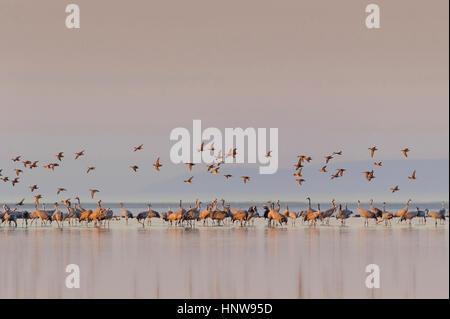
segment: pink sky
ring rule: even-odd
[[[157,155],[167,160],[170,147],[169,134],[172,128],[183,126],[191,129],[193,119],[201,119],[205,127],[278,127],[280,138],[280,167],[291,167],[297,153],[305,153],[317,158],[343,148],[347,161],[367,160],[367,146],[379,145],[384,159],[399,159],[399,149],[407,146],[413,149],[414,159],[448,159],[449,126],[448,63],[448,1],[375,1],[381,8],[381,30],[369,30],[364,26],[366,1],[162,1],[75,1],[81,8],[81,30],[65,29],[65,3],[58,1],[3,0],[0,5],[0,36],[2,43],[0,68],[1,142],[0,167],[8,167],[11,156],[19,155],[47,162],[59,151],[72,152],[87,149],[93,162],[111,175],[116,173],[110,161],[140,161],[149,166]],[[145,158],[129,158],[129,148],[140,143],[146,144]],[[70,171],[68,178],[77,178],[77,171]]]

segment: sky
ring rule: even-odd
[[[448,60],[448,1],[375,1],[381,7],[381,29],[366,29],[365,22],[367,1],[205,1],[97,1],[73,0],[81,9],[81,29],[65,28],[65,2],[54,0],[31,1],[3,0],[0,4],[0,36],[2,43],[0,58],[0,80],[1,140],[0,167],[5,175],[12,176],[12,157],[18,155],[44,164],[55,160],[54,154],[63,150],[66,156],[61,167],[53,174],[41,168],[31,172],[27,169],[20,184],[13,187],[0,181],[0,200],[32,199],[26,187],[32,184],[42,185],[41,192],[47,200],[56,200],[55,187],[68,187],[67,197],[79,195],[88,202],[88,188],[99,187],[103,199],[113,201],[163,200],[218,195],[239,199],[249,196],[256,198],[272,195],[292,200],[307,194],[323,199],[338,194],[343,198],[356,200],[356,192],[362,196],[384,196],[401,202],[411,196],[425,200],[448,198],[449,121]],[[193,119],[200,119],[204,127],[279,128],[279,172],[273,176],[258,176],[245,187],[236,181],[232,186],[207,180],[186,186],[182,181],[191,175],[183,165],[175,166],[169,161],[170,131],[179,126],[192,130]],[[359,187],[357,174],[338,187],[318,174],[324,156],[334,151],[344,150],[339,163],[355,172],[372,164],[367,147],[378,145],[377,160],[389,161],[392,174],[375,179],[373,188]],[[311,155],[315,161],[306,187],[300,189],[291,175],[292,165],[300,153]],[[412,189],[401,177],[420,166],[420,178]],[[158,155],[165,166],[160,173],[155,172],[151,165]],[[389,188],[398,184],[406,185],[393,199],[389,192]],[[407,163],[399,151],[406,146],[412,149]],[[87,157],[74,162],[73,153],[84,149]],[[84,173],[88,164],[98,168],[91,176]],[[145,150],[134,153],[132,147],[142,143]],[[142,168],[137,175],[128,167],[135,164]]]

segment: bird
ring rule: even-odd
[[[133,215],[131,211],[127,210],[124,208],[124,204],[122,203],[120,203],[120,208],[123,216],[126,220],[126,224],[128,224],[128,218],[133,218]]]
[[[31,185],[33,186],[29,186],[29,187],[32,193],[35,189],[36,190],[39,189],[37,185]]]
[[[85,152],[85,150],[81,150],[83,151],[76,152],[75,155],[75,159],[77,159],[82,156],[84,156]]]
[[[271,156],[272,151],[268,151],[265,156],[266,158],[270,158]]]
[[[331,175],[331,179],[339,178],[340,177],[339,172],[335,172],[337,173]]]
[[[384,201],[383,204],[382,215],[380,220],[376,222],[377,224],[382,222],[384,221],[386,226],[387,226],[391,224],[390,220],[394,217],[394,214],[390,212],[386,211],[386,204]]]
[[[365,178],[369,181],[374,178],[375,178],[373,169],[372,171],[365,171],[361,173],[365,174]]]
[[[344,153],[341,151],[337,151],[339,152],[333,152],[333,155],[337,155],[340,156]]]
[[[328,172],[326,170],[326,166],[323,166],[319,171],[319,172],[324,173]]]
[[[325,160],[325,163],[328,164],[328,163],[332,158],[333,160],[333,156],[331,155],[327,155],[329,156],[324,156]]]
[[[37,163],[40,161],[34,161],[34,162],[30,164],[29,168],[31,169],[39,167],[37,165]]]
[[[395,192],[400,190],[398,185],[389,189],[393,192],[391,193],[395,193]]]
[[[192,176],[186,180],[183,181],[187,184],[191,184],[192,182],[193,176]]]
[[[379,167],[383,166],[382,165],[382,162],[374,162],[374,166]]]
[[[29,160],[24,160],[26,161],[22,161],[22,162],[24,166],[25,167],[26,167],[31,164],[33,163]]]
[[[296,170],[298,170],[304,167],[302,164],[302,163],[299,159],[298,163],[294,164],[295,171]]]
[[[408,157],[407,153],[411,150],[409,148],[405,148],[400,151],[405,155],[403,156]]]
[[[99,190],[95,189],[91,189],[89,190],[90,192],[91,198],[93,199],[95,195],[95,193],[99,192]]]
[[[304,168],[299,168],[297,172],[292,175],[299,178],[302,177],[302,169]]]
[[[412,180],[416,180],[416,175],[415,177],[416,173],[416,170],[414,170],[411,175],[411,176],[408,177],[408,179]]]
[[[87,173],[89,173],[91,171],[95,170],[96,168],[92,166],[90,166],[89,168],[88,166]]]
[[[215,164],[209,164],[211,165],[207,165],[207,170],[208,172],[214,168],[215,166]]]
[[[13,160],[11,161],[15,162],[19,162],[21,157],[22,156],[17,156],[11,159]]]
[[[301,184],[306,180],[302,178],[297,179],[295,180],[297,181],[299,185],[303,185]]]
[[[312,157],[304,155],[298,155],[297,158],[298,158],[300,163],[307,162],[309,163],[312,159]]]
[[[18,175],[24,172],[20,169],[14,169],[14,170],[16,174],[16,176],[20,176]]]
[[[211,171],[211,174],[218,174],[219,171],[219,167],[215,168]]]
[[[196,166],[196,164],[188,162],[189,163],[185,163],[188,167],[191,172],[192,170],[192,168],[195,164]]]
[[[375,151],[376,151],[379,149],[375,146],[368,148],[370,151],[370,155],[373,159],[374,155]]]
[[[202,142],[199,149],[198,148],[198,152],[203,152],[204,150],[204,144],[206,143]]]
[[[240,177],[244,180],[243,181],[245,185],[249,180],[250,182],[250,177],[248,176],[242,176]]]
[[[138,146],[133,147],[134,151],[135,152],[139,150],[142,150],[143,148],[143,144],[141,144]]]
[[[22,206],[24,204],[25,198],[24,197],[23,199],[14,205],[18,206]]]
[[[131,165],[130,167],[134,172],[138,172],[137,171],[139,167],[136,165]]]
[[[153,165],[157,171],[160,171],[160,167],[164,166],[160,163],[160,158],[158,157]]]
[[[368,210],[362,209],[360,207],[360,202],[358,199],[357,206],[357,211],[361,217],[362,216],[364,219],[364,226],[368,226],[369,224],[369,219],[375,219],[376,222],[377,220],[377,215]]]
[[[51,169],[53,172],[56,166],[57,167],[60,165],[57,163],[50,163],[46,165],[45,164],[44,168],[49,169]]]
[[[412,200],[410,197],[407,201],[405,206],[399,210],[394,214],[394,217],[399,217],[401,219],[406,212],[407,214],[409,207],[409,205]]]
[[[62,187],[58,187],[57,190],[57,195],[58,195],[62,192],[68,191],[66,189]]]
[[[224,174],[224,177],[227,179],[231,178],[233,176],[230,174]]]
[[[369,201],[370,205],[369,210],[377,216],[375,217],[382,217],[382,211],[374,206],[373,203],[373,199],[369,199],[371,200]]]
[[[214,144],[213,142],[208,149],[209,151],[214,152],[215,151]]]
[[[11,180],[12,186],[15,186],[15,184],[19,183],[19,178],[13,178],[15,179]]]
[[[63,153],[63,152],[60,152],[56,154],[55,156],[60,162],[64,156]]]
[[[344,172],[347,170],[343,168],[340,168],[336,169],[336,170],[340,177],[341,176],[342,177]]]

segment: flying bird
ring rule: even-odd
[[[190,163],[186,163],[186,164],[188,167],[190,171],[192,171],[192,167],[197,164],[192,163],[188,162]]]
[[[347,170],[343,168],[339,168],[337,169],[336,170],[340,177],[342,177],[344,172]]]
[[[319,171],[319,172],[324,173],[328,172],[326,170],[326,166],[323,166]]]
[[[37,163],[40,161],[34,161],[34,162],[30,164],[29,168],[31,169],[39,167],[37,165]]]
[[[33,186],[29,186],[29,187],[32,193],[35,189],[36,190],[39,189],[37,185],[31,185]]]
[[[211,174],[218,174],[219,171],[219,167],[215,168],[211,171]]]
[[[32,164],[32,162],[28,160],[24,161],[22,161],[22,162],[24,166],[24,167],[28,167],[27,166]]]
[[[160,171],[160,167],[164,166],[160,163],[160,158],[158,157],[153,165],[157,171]]]
[[[88,167],[87,172],[88,173],[91,171],[95,170],[95,167],[91,166],[92,167]]]
[[[224,177],[227,179],[231,178],[233,176],[230,174],[224,174]]]
[[[396,186],[389,189],[393,192],[391,193],[393,193],[400,190],[398,186],[399,185]]]
[[[375,178],[373,169],[372,171],[365,171],[361,173],[365,174],[365,178],[369,181],[374,178]]]
[[[212,143],[208,150],[214,152],[215,151],[214,144],[215,143]]]
[[[333,179],[337,178],[341,176],[338,171],[337,173],[336,171],[336,173],[331,175],[331,179]]]
[[[370,155],[373,159],[374,155],[375,151],[376,151],[379,149],[375,146],[372,147],[367,149],[371,150],[370,151]]]
[[[416,173],[416,170],[414,170],[411,175],[411,176],[408,177],[408,179],[412,180],[416,180],[416,175],[415,177]]]
[[[75,159],[79,159],[78,158],[85,155],[85,150],[81,150],[83,151],[77,152],[75,154]]]
[[[304,168],[299,168],[297,172],[293,174],[293,176],[301,178],[299,177],[302,177],[302,169]]]
[[[336,155],[341,156],[343,152],[341,151],[337,151],[339,152],[333,152],[333,155]]]
[[[18,175],[24,172],[20,169],[14,169],[14,170],[16,174],[16,176],[20,176]]]
[[[199,150],[198,148],[198,152],[203,152],[204,150],[204,142],[202,142],[200,148]]]
[[[22,199],[22,200],[17,203],[16,202],[16,206],[22,206],[24,203],[25,198]]]
[[[272,151],[268,151],[265,156],[266,158],[270,158],[271,156]]]
[[[136,165],[131,165],[130,167],[134,172],[138,172],[137,171],[139,167]]]
[[[17,156],[11,159],[13,160],[11,161],[15,162],[19,162],[21,157],[22,156]]]
[[[303,185],[301,184],[306,180],[302,178],[297,179],[295,180],[297,181],[299,185]]]
[[[53,172],[56,166],[57,167],[60,165],[57,163],[51,163],[46,165],[45,164],[44,168],[49,169],[51,169]]]
[[[135,152],[139,150],[142,150],[143,148],[143,144],[141,144],[141,145],[133,147],[134,151]]]
[[[333,156],[329,155],[328,156],[324,156],[326,163],[327,165],[328,163],[332,158],[333,160]]]
[[[407,153],[411,150],[409,148],[405,148],[400,151],[405,155],[403,156],[408,157]]]
[[[379,167],[383,166],[382,165],[382,162],[374,162],[374,166]]]
[[[12,185],[14,188],[15,184],[19,183],[19,178],[13,178],[15,179],[11,180]]]
[[[187,184],[191,184],[192,182],[193,176],[192,176],[186,180],[183,181]]]
[[[57,195],[58,195],[62,192],[68,191],[64,188],[60,187],[58,188],[57,189]]]
[[[96,189],[91,189],[89,190],[90,192],[91,198],[93,199],[96,193],[100,191]]]
[[[243,181],[245,185],[249,180],[250,182],[250,177],[248,176],[242,176],[240,177],[244,180]]]
[[[57,158],[60,162],[64,156],[63,153],[63,152],[60,152],[54,156]]]

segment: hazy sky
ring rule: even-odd
[[[59,151],[66,151],[68,162],[76,150],[87,149],[87,157],[81,162],[61,167],[68,188],[82,189],[117,182],[126,196],[146,193],[146,183],[190,174],[183,168],[174,168],[168,163],[170,130],[180,126],[191,128],[193,119],[201,119],[205,127],[279,127],[280,168],[291,168],[297,153],[305,153],[317,158],[337,150],[344,150],[343,162],[369,161],[367,147],[378,144],[381,160],[401,160],[400,149],[406,146],[412,148],[411,157],[416,160],[449,160],[448,27],[448,1],[371,1],[381,6],[381,29],[371,31],[365,27],[365,7],[370,1],[261,1],[213,1],[209,0],[171,1],[97,1],[73,0],[81,8],[81,29],[71,31],[65,27],[65,7],[70,1],[39,1],[1,0],[0,5],[0,73],[1,143],[0,165],[10,176],[11,158],[15,154],[46,163]],[[159,176],[150,169],[155,156],[160,156],[166,165]],[[24,176],[25,183],[52,183],[48,172],[40,172],[35,181]],[[128,167],[133,163],[145,168],[137,181]],[[0,200],[12,196],[10,187],[0,182]],[[90,164],[98,166],[97,175],[86,177],[83,170]],[[139,154],[130,151],[132,145],[145,143],[145,150]],[[25,192],[27,185],[18,185],[16,193]],[[125,177],[135,188],[123,185]],[[103,192],[104,197],[114,198],[113,193]],[[446,176],[438,176],[448,184],[448,169]]]

